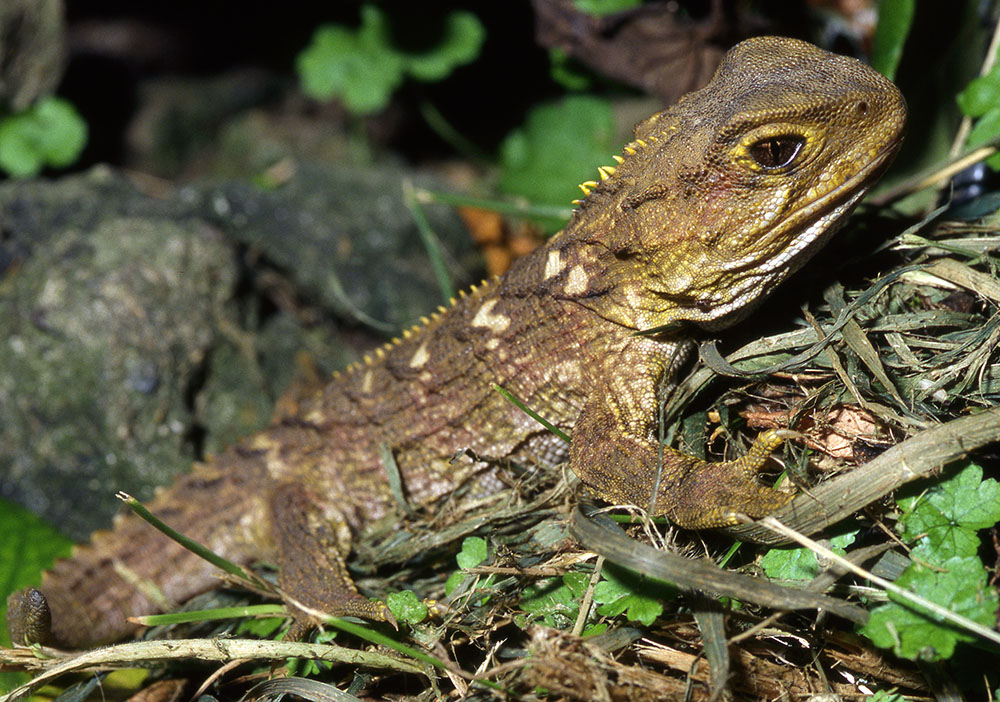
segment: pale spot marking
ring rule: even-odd
[[[475,327],[487,328],[496,333],[501,333],[507,329],[510,323],[509,318],[502,314],[494,314],[492,311],[494,306],[498,303],[498,299],[492,299],[483,303],[470,324]]]
[[[416,369],[420,368],[426,364],[429,359],[429,354],[427,346],[427,341],[424,341],[413,355],[409,363],[409,367]]]
[[[565,289],[565,293],[569,295],[577,295],[586,292],[589,280],[587,274],[581,265],[575,265],[569,272]]]
[[[561,252],[558,250],[551,250],[548,254],[545,267],[544,276],[546,280],[556,276],[562,271],[565,265],[561,258]]]

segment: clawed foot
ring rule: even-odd
[[[387,622],[398,631],[398,623],[386,604],[382,602],[369,600],[359,595],[355,595],[339,603],[329,611],[323,610],[324,614],[331,616],[349,616],[374,621],[380,621]],[[288,606],[291,611],[300,613],[293,619],[292,625],[282,638],[288,641],[301,641],[314,629],[322,625],[324,618],[299,610],[292,601]]]
[[[770,429],[759,434],[747,453],[739,459],[723,463],[694,462],[683,478],[671,488],[671,501],[675,505],[668,515],[673,522],[683,528],[711,528],[738,524],[740,515],[756,518],[772,513],[786,504],[794,495],[765,486],[756,481],[755,474],[763,469],[772,453],[786,440],[800,436],[797,432],[785,429]]]

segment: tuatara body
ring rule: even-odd
[[[659,445],[655,439],[657,395],[670,384],[691,338],[691,324],[713,330],[736,322],[819,249],[885,169],[901,143],[906,105],[895,86],[861,63],[792,39],[749,39],[729,51],[710,84],[639,124],[615,167],[600,168],[600,180],[582,184],[585,194],[565,229],[506,273],[460,296],[452,305],[329,381],[293,413],[276,417],[269,428],[242,441],[159,493],[150,508],[165,521],[234,562],[276,562],[282,590],[295,601],[333,614],[388,619],[387,607],[359,596],[343,566],[355,533],[399,508],[388,483],[384,451],[392,451],[408,503],[429,510],[460,488],[479,495],[499,488],[503,461],[546,466],[564,461],[603,500],[638,505],[683,527],[700,528],[735,523],[737,514],[761,516],[783,505],[790,496],[757,483],[754,474],[781,440],[779,432],[764,432],[741,460],[711,464]],[[14,637],[76,648],[122,637],[131,631],[122,616],[157,610],[148,583],[176,603],[213,586],[212,568],[134,517],[125,517],[54,567],[38,590],[12,595],[8,615]],[[498,383],[573,437],[569,446],[490,388]]]

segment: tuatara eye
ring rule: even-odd
[[[749,153],[756,163],[765,169],[770,170],[788,167],[800,151],[804,143],[802,138],[791,135],[764,138],[749,147]]]

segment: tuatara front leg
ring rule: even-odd
[[[634,375],[610,374],[592,392],[574,427],[570,461],[575,473],[603,499],[615,503],[637,505],[647,509],[652,516],[666,515],[673,523],[685,528],[706,528],[736,524],[740,513],[754,518],[765,515],[784,505],[793,496],[757,483],[755,475],[782,441],[781,433],[771,430],[761,433],[746,455],[734,461],[710,463],[665,446],[661,448],[655,438],[658,402],[657,391],[665,374],[672,373],[672,362],[664,359],[675,355],[677,347],[637,337],[616,356],[607,360],[616,366],[642,370]]]
[[[327,500],[322,502],[298,483],[283,483],[273,491],[270,501],[272,533],[279,560],[279,584],[284,594],[293,600],[290,604],[293,610],[297,604],[335,616],[353,616],[376,621],[387,621],[395,625],[395,620],[384,603],[371,601],[359,594],[345,566],[344,559],[350,548],[350,534],[346,521]],[[286,638],[299,639],[318,623],[305,613],[296,618]]]

